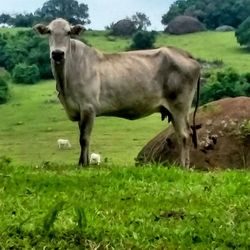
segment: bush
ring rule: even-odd
[[[0,69],[0,104],[4,104],[5,103],[9,100],[10,96],[10,91],[8,83],[9,76],[8,72],[3,69]]]
[[[38,35],[32,30],[25,30],[9,35],[0,35],[0,67],[4,67],[6,69],[10,72],[12,72],[15,66],[20,63],[24,63],[27,65],[31,65],[35,64],[39,69],[40,77],[43,79],[52,79],[52,74],[50,65],[49,54],[49,48],[48,43],[46,38]]]
[[[28,65],[23,63],[19,63],[14,67],[12,75],[13,79],[16,83],[22,83],[33,84],[38,81],[40,80],[40,75],[39,70],[37,66],[33,64],[34,65]]]
[[[132,39],[132,44],[130,45],[130,49],[136,50],[139,49],[149,49],[154,47],[154,44],[156,40],[156,35],[158,34],[154,31],[149,32],[147,31],[139,31],[135,33]]]
[[[250,96],[250,84],[249,79],[250,81],[250,75],[248,74],[241,75],[235,71],[231,68],[228,68],[227,70],[221,71],[211,73],[211,74],[202,88],[200,97],[201,103],[202,104],[206,103],[226,97],[246,96]]]
[[[235,35],[239,44],[242,45],[247,45],[245,46],[250,47],[250,17],[248,17],[245,21],[241,23],[235,33]]]

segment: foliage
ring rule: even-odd
[[[140,30],[146,30],[149,25],[150,27],[151,23],[148,17],[144,13],[140,12],[135,12],[137,13],[131,16],[133,17],[127,17],[124,19],[117,21],[119,22],[113,23],[113,22],[108,26],[105,27],[109,32],[110,35],[121,36],[130,36],[134,34],[136,32]]]
[[[40,76],[38,67],[35,65],[29,65],[22,63],[20,63],[16,65],[13,70],[13,80],[17,83],[22,83],[33,84],[40,80]]]
[[[154,47],[154,44],[156,40],[156,35],[158,34],[154,31],[149,32],[147,31],[137,31],[133,36],[132,40],[132,44],[130,45],[130,49],[136,50],[139,49],[149,49]]]
[[[131,20],[135,23],[137,31],[138,30],[146,30],[149,25],[150,27],[151,23],[149,19],[146,15],[145,13],[140,12],[136,12],[136,14],[134,14],[131,18]]]
[[[49,53],[49,49],[47,39],[37,35],[34,31],[30,30],[23,30],[11,35],[9,34],[0,34],[0,56],[0,67],[4,67],[10,72],[12,72],[15,66],[20,63],[24,63],[27,65],[31,65],[35,64],[38,68],[40,77],[44,79],[52,78],[52,75],[50,67]]]
[[[9,14],[2,13],[0,16],[0,23],[4,23],[10,25],[10,26],[19,27],[30,27],[36,22],[37,22],[38,17],[36,16],[32,13],[28,13],[22,14],[18,13],[14,15],[10,16]]]
[[[249,74],[243,74],[241,75],[231,68],[225,70],[211,73],[211,74],[207,80],[207,82],[203,85],[201,93],[201,103],[203,104],[212,101],[220,99],[225,97],[248,96],[250,96],[250,87]]]
[[[79,23],[83,24],[91,22],[89,20],[88,7],[86,4],[82,3],[79,4],[77,0],[49,0],[44,3],[42,7],[37,9],[34,13],[25,13],[23,14],[19,13],[11,15],[4,13],[0,14],[0,23],[5,23],[9,25],[13,25],[15,27],[30,27],[34,24],[40,22],[48,22],[58,17],[64,18],[73,24]]]
[[[210,29],[214,29],[219,26],[224,25],[229,25],[234,27],[238,27],[238,25],[244,21],[248,16],[250,12],[250,6],[248,0],[229,0],[225,1],[211,0],[176,0],[170,7],[169,11],[163,15],[162,19],[162,23],[166,25],[175,17],[179,15],[189,15],[198,18],[202,22]]]
[[[48,22],[58,17],[64,18],[73,24],[81,23],[82,24],[88,23],[90,22],[88,18],[89,16],[88,11],[88,7],[86,4],[82,3],[79,4],[78,1],[74,0],[48,0],[43,4],[42,8],[36,10],[35,13],[39,20],[47,21]]]
[[[245,46],[250,47],[250,17],[248,17],[238,28],[235,33],[235,35],[239,44],[242,45],[247,45]]]
[[[4,104],[5,103],[9,100],[10,96],[10,90],[8,82],[9,78],[9,76],[8,72],[3,69],[0,68],[0,104]]]

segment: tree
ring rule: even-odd
[[[27,14],[18,14],[11,18],[9,22],[9,24],[14,26],[17,27],[30,27],[35,23],[36,17],[31,13]]]
[[[181,15],[187,15],[192,16],[196,18],[207,26],[207,28],[213,29],[219,26],[224,25],[229,25],[234,27],[238,27],[248,16],[250,12],[249,0],[229,0],[225,1],[211,0],[176,0],[170,7],[168,12],[162,16],[162,24],[166,25],[175,17]]]
[[[11,17],[9,14],[2,13],[0,16],[0,23],[10,24],[12,18]]]
[[[147,27],[151,25],[151,23],[149,19],[146,15],[146,14],[140,12],[136,12],[136,14],[131,17],[131,20],[135,23],[137,31],[138,30],[146,30]]]
[[[42,8],[35,11],[35,15],[40,19],[49,22],[54,19],[60,17],[65,19],[69,21],[69,22],[73,24],[82,23],[80,24],[90,23],[89,19],[88,18],[89,16],[88,11],[88,7],[87,5],[83,3],[79,4],[76,0],[49,0],[43,4]]]
[[[238,28],[235,33],[235,35],[239,44],[242,45],[247,45],[245,46],[250,47],[250,17],[248,17]]]

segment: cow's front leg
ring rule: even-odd
[[[95,115],[93,108],[89,108],[82,111],[81,110],[79,125],[80,135],[79,139],[81,150],[79,160],[79,166],[85,166],[89,165],[89,147],[90,137],[94,121]]]

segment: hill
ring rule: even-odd
[[[91,144],[91,151],[98,152],[108,160],[99,167],[91,167],[79,172],[75,167],[79,156],[78,133],[77,124],[70,122],[56,96],[54,80],[41,82],[35,85],[11,85],[12,97],[9,103],[0,106],[0,224],[0,249],[176,249],[250,249],[249,234],[249,187],[250,179],[248,171],[229,171],[208,173],[200,172],[192,172],[172,167],[166,168],[154,166],[139,168],[133,167],[134,158],[147,141],[167,126],[166,122],[162,122],[159,114],[135,121],[129,121],[116,118],[101,117],[96,119]],[[243,71],[248,69],[248,55],[234,43],[233,33],[221,33],[209,32],[178,37],[162,35],[158,37],[157,45],[172,45],[189,50],[197,57],[209,60],[221,59],[227,64],[231,64]],[[131,40],[104,36],[105,32],[91,32],[82,35],[88,42],[99,49],[108,52],[123,51]],[[70,150],[58,150],[56,142],[57,138],[68,138],[74,147]]]
[[[0,115],[5,118],[1,120],[0,127],[0,156],[6,155],[18,163],[38,164],[44,161],[52,161],[72,163],[76,163],[79,151],[77,125],[69,121],[57,100],[55,90],[54,81],[47,81],[32,86],[18,85],[12,84],[12,99],[8,104],[0,106]],[[94,128],[91,145],[91,151],[99,152],[105,157],[107,157],[109,162],[130,164],[134,162],[134,158],[145,143],[156,134],[166,127],[166,123],[160,121],[160,115],[155,115],[141,120],[133,121],[129,121],[116,118],[109,118],[105,117],[97,119]],[[228,66],[232,66],[241,71],[247,71],[250,67],[249,54],[236,43],[233,32],[222,33],[218,32],[203,32],[199,33],[180,36],[171,36],[163,34],[159,34],[156,46],[165,46],[170,45],[182,48],[191,52],[195,57],[210,60],[222,60]],[[121,38],[108,37],[106,32],[88,31],[81,36],[89,43],[102,51],[111,52],[123,51],[127,48],[130,41],[129,39]],[[73,146],[72,150],[58,150],[56,144],[57,138],[67,138],[72,142]]]

